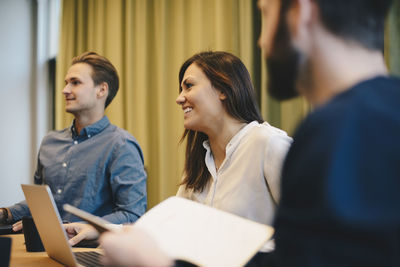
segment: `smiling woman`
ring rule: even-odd
[[[215,89],[212,85],[210,81],[200,68],[195,64],[191,64],[186,71],[184,79],[181,83],[181,92],[176,101],[177,103],[181,105],[184,112],[184,127],[187,129],[195,130],[203,132],[209,132],[214,130],[214,126],[223,118],[220,115],[225,112],[221,101],[227,97],[220,91]]]
[[[187,138],[186,157],[183,179],[177,195],[265,224],[271,224],[275,206],[279,200],[280,171],[282,162],[291,143],[291,138],[283,131],[274,127],[263,121],[254,99],[254,89],[247,69],[239,58],[227,52],[203,52],[194,55],[183,64],[179,72],[180,93],[175,102],[183,108],[185,129],[182,139]]]

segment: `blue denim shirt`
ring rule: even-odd
[[[145,212],[147,207],[146,176],[142,151],[135,138],[126,131],[111,124],[105,115],[101,120],[81,130],[79,136],[75,131],[73,125],[63,130],[50,132],[43,140],[39,151],[37,169],[34,176],[34,184],[46,184],[50,187],[62,219],[68,221],[79,221],[79,218],[63,211],[62,205],[68,203],[116,224],[134,222]],[[9,207],[13,217],[13,221],[17,221],[30,213],[25,201]]]

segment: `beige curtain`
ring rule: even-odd
[[[388,19],[386,24],[385,35],[385,58],[388,66],[391,73],[400,76],[400,1],[393,1],[393,6],[389,13]]]
[[[240,57],[247,66],[255,81],[258,89],[264,118],[273,124],[291,132],[297,122],[308,110],[302,99],[280,104],[268,98],[265,92],[266,78],[260,74],[264,72],[259,49],[255,46],[261,23],[255,1],[243,0],[81,0],[63,0],[59,56],[57,58],[56,89],[56,128],[60,129],[69,126],[73,118],[64,112],[64,99],[61,92],[64,85],[64,76],[70,64],[71,58],[85,51],[95,51],[109,58],[119,72],[121,83],[119,92],[106,112],[112,123],[127,130],[137,138],[144,152],[145,164],[148,174],[148,190],[149,208],[168,197],[175,194],[182,174],[184,158],[184,144],[178,145],[183,129],[183,112],[175,102],[178,92],[178,71],[183,61],[195,53],[205,50],[223,50],[231,52]]]

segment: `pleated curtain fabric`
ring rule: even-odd
[[[70,125],[73,117],[65,112],[65,104],[62,91],[65,76],[73,57],[85,51],[95,51],[109,58],[118,70],[120,78],[120,90],[106,112],[112,123],[127,130],[137,138],[144,152],[145,164],[148,174],[148,192],[149,208],[176,193],[181,179],[184,162],[185,143],[178,145],[183,132],[183,114],[181,109],[175,102],[178,92],[178,71],[184,61],[195,53],[206,50],[221,50],[228,51],[240,57],[248,68],[254,81],[263,117],[274,126],[282,128],[291,134],[297,124],[308,113],[309,107],[302,98],[286,102],[280,103],[267,96],[265,67],[261,52],[256,43],[260,32],[261,22],[256,0],[93,0],[63,0],[60,33],[60,44],[56,68],[55,119],[56,129],[61,129]]]
[[[394,0],[393,2],[393,6],[389,13],[385,28],[385,58],[391,74],[395,75],[400,76],[400,1]]]

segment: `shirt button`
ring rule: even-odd
[[[75,145],[78,144],[78,141],[75,140],[74,143]]]
[[[64,167],[68,166],[67,165],[65,162],[61,165]]]
[[[62,192],[61,188],[60,190],[59,188],[57,191],[58,194],[61,194]]]
[[[92,136],[89,134],[88,137],[89,138]]]

